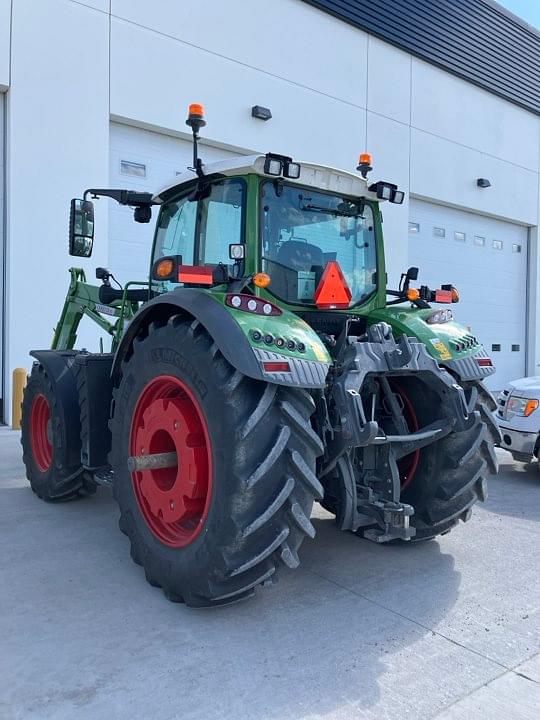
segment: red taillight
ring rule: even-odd
[[[178,270],[178,281],[182,283],[191,284],[196,284],[213,285],[213,271],[212,267],[200,266],[179,265]]]
[[[489,358],[476,358],[476,361],[479,367],[492,367],[493,365],[492,360]]]
[[[274,373],[291,372],[289,363],[280,361],[269,361],[261,363],[265,372],[270,373]]]
[[[452,291],[448,290],[438,289],[435,292],[435,302],[440,303],[449,303],[454,302],[453,298]]]

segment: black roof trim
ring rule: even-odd
[[[492,0],[305,0],[303,1],[449,72],[536,114],[540,114],[540,32]]]

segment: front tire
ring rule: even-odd
[[[253,594],[255,587],[270,580],[280,564],[293,568],[299,564],[298,549],[305,536],[314,537],[315,531],[309,519],[314,498],[322,498],[322,488],[314,473],[316,456],[322,452],[322,443],[308,422],[315,405],[307,391],[275,386],[245,377],[227,362],[201,324],[176,315],[166,324],[151,324],[146,337],[135,340],[132,355],[123,366],[121,383],[114,393],[111,464],[114,471],[114,493],[120,507],[120,527],[130,539],[132,559],[144,567],[147,580],[154,586],[161,586],[169,599],[195,606],[213,606],[231,603]],[[128,456],[145,452],[176,452],[179,459],[175,469],[129,473]],[[187,434],[181,432],[182,426],[191,424]],[[182,508],[176,503],[184,497]]]

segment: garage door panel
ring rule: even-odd
[[[167,135],[118,123],[110,123],[110,182],[112,187],[155,193],[168,184],[173,183],[179,174],[192,164],[192,146],[191,142]],[[122,283],[132,280],[148,279],[148,270],[156,220],[159,208],[153,207],[152,220],[148,225],[133,222],[133,210],[110,202],[109,209],[109,268]],[[239,154],[201,144],[200,154],[204,162],[212,162]]]
[[[527,228],[480,215],[418,200],[410,199],[409,263],[420,268],[419,283],[435,288],[445,283],[453,283],[460,290],[461,302],[452,307],[455,319],[467,327],[483,342],[497,367],[497,374],[487,381],[492,389],[500,389],[510,380],[525,375],[526,333]]]

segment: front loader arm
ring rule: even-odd
[[[103,330],[111,336],[111,351],[115,350],[121,338],[124,328],[124,321],[132,318],[139,304],[126,301],[125,296],[123,301],[112,304],[104,304],[99,301],[99,287],[87,283],[84,270],[79,268],[70,268],[71,280],[61,315],[55,330],[51,347],[55,350],[69,350],[74,348],[76,342],[78,329],[81,319],[85,315],[93,321]],[[103,315],[109,316],[111,320],[106,319]]]

